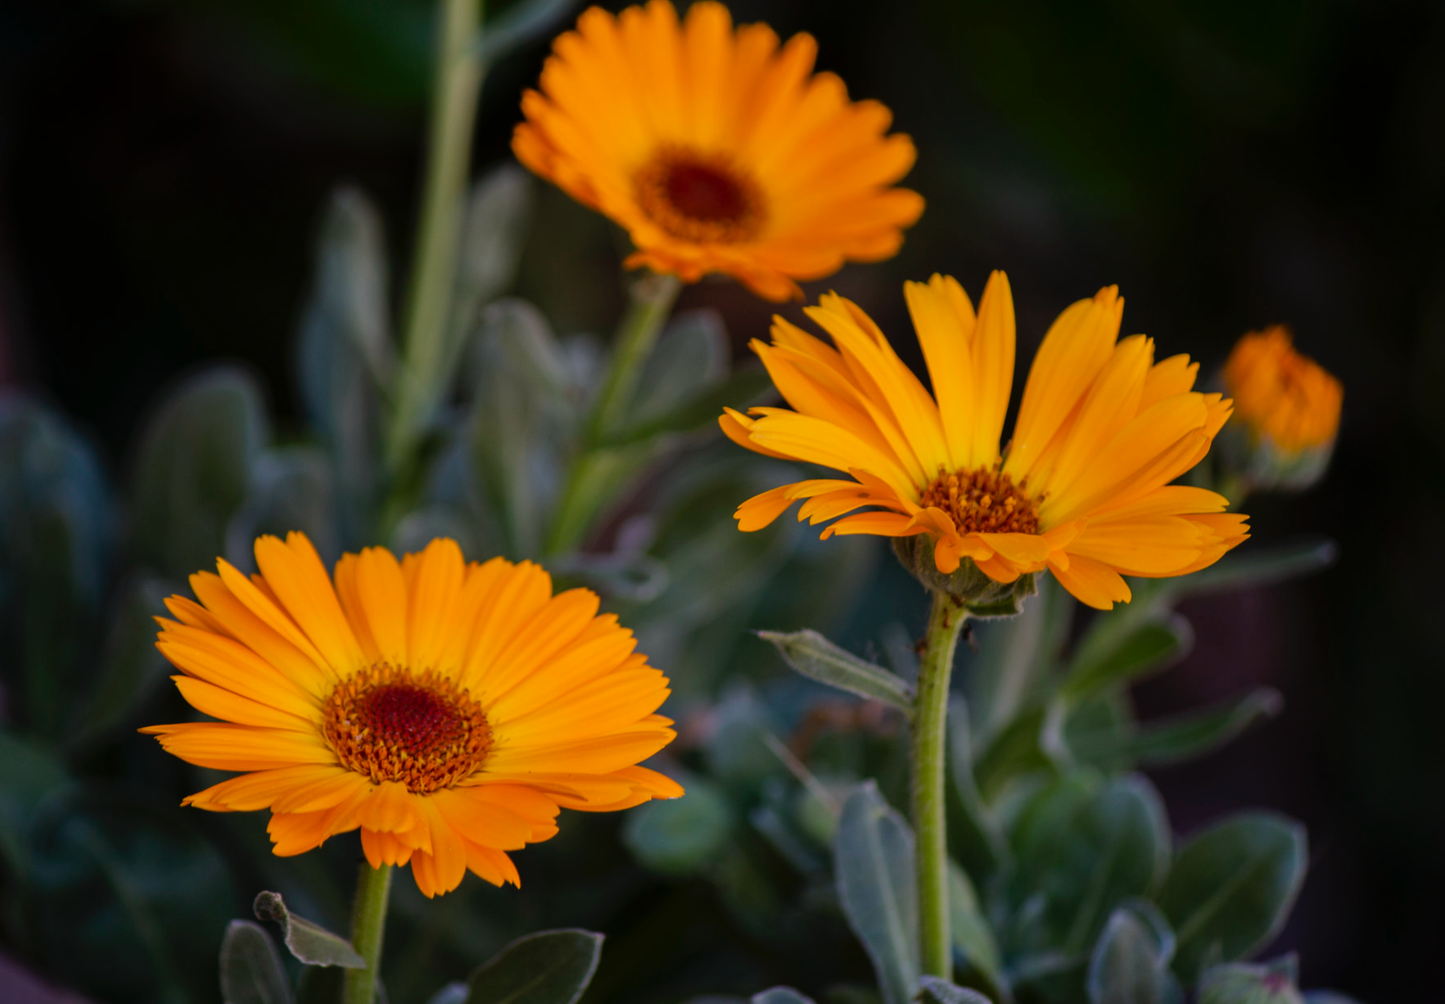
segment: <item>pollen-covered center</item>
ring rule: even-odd
[[[764,207],[761,191],[753,180],[725,157],[675,148],[664,148],[654,155],[633,177],[638,204],[651,220],[672,236],[689,241],[731,243],[745,241],[756,235],[764,220]]]
[[[325,703],[323,733],[344,765],[376,782],[398,781],[414,792],[428,792],[457,783],[482,763],[492,744],[492,730],[480,706],[452,681],[433,672],[418,674],[383,663],[362,669],[336,687]]]
[[[920,506],[941,508],[951,516],[960,534],[973,532],[994,533],[1022,533],[1035,534],[1039,532],[1038,501],[1026,493],[1024,483],[1015,485],[1008,474],[989,468],[948,472],[940,468],[938,475],[921,494]]]

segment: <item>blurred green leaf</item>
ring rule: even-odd
[[[1053,770],[1053,764],[1040,747],[1040,737],[1044,724],[1044,710],[1036,708],[1021,714],[996,735],[977,760],[975,775],[978,788],[984,800],[991,805],[1009,783],[1020,775],[1040,770]]]
[[[1006,995],[1007,982],[1004,976],[1000,951],[990,923],[981,909],[975,889],[967,874],[954,862],[950,860],[948,872],[950,924],[954,950],[963,956],[967,967],[977,971],[988,983],[995,996],[1003,999]]]
[[[683,798],[651,801],[629,812],[623,825],[622,835],[625,843],[640,863],[653,870],[665,874],[679,875],[705,870],[729,840],[734,826],[733,814],[726,798],[716,786],[703,777],[690,777],[686,783],[687,793]]]
[[[872,780],[858,786],[845,802],[835,842],[835,872],[839,896],[851,928],[862,942],[873,964],[886,1004],[908,1004],[912,999],[920,971],[913,835],[905,820],[885,802]]]
[[[726,330],[721,317],[716,311],[703,309],[679,312],[670,319],[645,362],[630,406],[626,425],[644,423],[670,412],[722,381],[727,375],[730,352]]]
[[[42,802],[49,798],[64,798],[73,785],[63,763],[47,749],[36,743],[0,730],[0,847],[14,876],[24,880],[31,877],[30,829]]]
[[[842,649],[811,628],[795,632],[758,631],[758,636],[775,646],[788,664],[799,673],[824,684],[864,697],[882,701],[911,716],[913,695],[911,686],[889,671],[861,659]]]
[[[1076,706],[1092,696],[1108,688],[1129,683],[1182,657],[1192,645],[1192,632],[1184,618],[1174,616],[1166,622],[1144,624],[1106,651],[1093,650],[1073,662],[1059,692],[1059,697],[1070,707]]]
[[[991,1004],[988,998],[976,991],[959,987],[949,982],[933,976],[923,976],[920,981],[919,1004]]]
[[[228,927],[222,942],[219,961],[221,993],[224,1004],[291,1004],[292,992],[279,955],[270,937],[260,925],[246,920],[233,920]]]
[[[1266,813],[1251,813],[1234,816],[1198,834],[1181,849],[1156,900],[1178,936],[1175,970],[1187,984],[1195,981],[1204,962],[1212,957],[1227,962],[1244,957],[1263,946],[1282,926],[1303,881],[1307,864],[1307,843],[1304,827],[1283,817]]]
[[[778,986],[761,992],[751,998],[749,1004],[814,1004],[813,1000],[789,987]]]
[[[313,922],[300,917],[289,911],[281,894],[264,890],[256,896],[253,908],[258,919],[274,921],[280,925],[286,946],[293,956],[306,965],[315,966],[336,966],[355,969],[366,968],[366,962],[355,950],[349,941]]]
[[[298,445],[284,448],[264,450],[253,463],[247,497],[230,522],[227,531],[227,557],[239,567],[246,568],[253,564],[252,553],[256,538],[267,533],[283,537],[292,530],[305,533],[324,558],[339,555],[340,549],[336,526],[332,469],[324,453],[311,446]]]
[[[1292,956],[1285,959],[1260,965],[1234,963],[1213,966],[1206,970],[1200,978],[1198,992],[1198,1004],[1305,1004],[1305,998],[1295,986],[1297,965]]]
[[[67,690],[73,685],[86,647],[91,641],[110,557],[112,506],[99,463],[91,446],[58,415],[23,394],[0,392],[0,682],[10,690],[6,717],[38,733],[53,734],[63,721]]]
[[[578,409],[563,353],[542,313],[524,300],[508,299],[490,305],[483,315],[482,330],[471,352],[470,366],[473,401],[467,434],[471,457],[490,507],[498,514],[508,542],[508,552],[517,558],[539,555],[543,532],[564,476],[564,452],[575,435]]]
[[[1330,567],[1338,556],[1338,546],[1329,538],[1311,537],[1285,544],[1268,547],[1247,546],[1229,554],[1210,567],[1180,578],[1167,581],[1175,595],[1202,595],[1244,588],[1258,588],[1306,575]]]
[[[575,4],[575,0],[525,0],[512,6],[494,20],[486,23],[480,42],[480,56],[485,63],[493,62],[534,41],[553,32],[564,20]]]
[[[600,957],[603,935],[579,929],[566,929],[535,933],[513,941],[469,976],[470,992],[466,1004],[575,1004],[591,981]]]
[[[1110,916],[1092,951],[1086,983],[1089,1004],[1174,1004],[1182,1001],[1182,993],[1169,968],[1175,946],[1174,936],[1163,917],[1151,903],[1141,900],[1118,906]]]
[[[966,682],[974,743],[987,743],[1009,724],[1047,686],[1049,673],[1066,639],[1076,602],[1049,575],[1038,579],[1038,595],[1025,604],[1018,617],[979,622],[974,626],[978,655],[970,659]]]
[[[1057,947],[1067,954],[1080,953],[1093,943],[1113,909],[1125,899],[1149,894],[1163,878],[1170,855],[1170,836],[1163,806],[1155,789],[1144,777],[1138,775],[1112,779],[1091,791],[1092,785],[1061,781],[1054,795],[1045,795],[1029,824],[1032,830],[1019,849],[1017,881],[1029,895],[1043,895],[1045,905],[1040,919],[1046,940],[1038,947]],[[1052,834],[1044,829],[1058,827]]]
[[[133,474],[131,512],[132,545],[137,557],[154,569],[179,581],[199,569],[213,568],[217,557],[226,553],[226,528],[246,497],[253,465],[269,434],[260,390],[251,375],[232,367],[219,367],[186,380],[165,399],[144,430]]]
[[[480,321],[483,309],[513,283],[532,212],[533,182],[528,173],[508,160],[476,180],[469,196],[457,264],[456,284],[453,294],[453,324],[454,354],[462,349],[464,339]]]
[[[155,647],[156,625],[153,617],[167,614],[163,601],[170,591],[163,581],[142,573],[131,577],[119,590],[97,676],[77,706],[67,731],[66,748],[73,751],[83,749],[130,720],[166,674],[168,664]]]
[[[428,999],[427,1004],[466,1004],[470,991],[469,986],[463,982],[455,981],[444,986]]]
[[[602,445],[615,447],[636,444],[666,434],[682,434],[715,429],[718,417],[725,406],[736,407],[763,400],[772,388],[771,379],[763,369],[750,367],[738,370],[721,382],[655,417],[626,426],[606,438]]]
[[[368,521],[376,489],[382,389],[391,385],[397,366],[392,340],[385,238],[379,212],[359,189],[347,187],[334,191],[317,242],[314,279],[297,338],[297,369],[302,401],[309,422],[319,433],[335,465],[335,484],[346,536],[358,535]]]
[[[970,732],[969,708],[960,696],[955,696],[950,702],[947,724],[947,780],[948,840],[951,854],[972,874],[982,881],[1004,869],[1011,861],[1011,853],[1001,827],[991,810],[984,802],[975,779]]]
[[[1081,759],[1119,758],[1145,766],[1165,766],[1202,756],[1225,745],[1257,723],[1277,716],[1282,708],[1282,696],[1272,688],[1259,688],[1238,698],[1198,711],[1137,725],[1124,731],[1104,729],[1097,733],[1071,734],[1068,744]]]

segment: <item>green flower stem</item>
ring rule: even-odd
[[[641,374],[642,365],[650,354],[681,289],[681,281],[674,275],[646,274],[632,284],[630,307],[619,328],[605,382],[594,407],[588,430],[589,445],[594,445],[616,430],[624,416]]]
[[[546,549],[549,554],[565,553],[579,546],[599,508],[606,503],[614,464],[605,440],[620,427],[631,402],[645,362],[652,351],[680,291],[682,282],[675,276],[647,274],[632,285],[630,306],[619,327],[604,383],[588,419],[583,447],[571,468],[549,534]]]
[[[942,591],[935,591],[931,615],[920,661],[911,738],[913,824],[915,829],[922,974],[952,980],[952,957],[948,892],[945,795],[946,726],[950,680],[957,642],[967,618],[967,611]]]
[[[343,1004],[372,1004],[375,999],[393,868],[389,864],[374,869],[364,860],[360,865],[354,902],[351,941],[354,948],[367,961],[366,969],[347,969],[344,976]]]
[[[387,469],[394,478],[405,473],[444,385],[449,316],[464,209],[477,104],[484,73],[478,40],[484,0],[440,0],[425,177],[406,305],[403,356],[386,447]]]

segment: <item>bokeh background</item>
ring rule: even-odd
[[[1239,806],[1277,807],[1309,825],[1313,863],[1302,899],[1278,947],[1302,952],[1304,986],[1331,986],[1374,1002],[1444,1000],[1431,958],[1444,940],[1445,641],[1439,626],[1445,536],[1445,7],[1434,2],[1039,0],[1013,2],[738,0],[734,16],[818,36],[821,67],[841,73],[854,96],[884,100],[921,152],[908,184],[925,194],[929,208],[895,261],[847,269],[807,294],[834,288],[859,301],[899,341],[910,342],[900,282],[942,270],[977,294],[991,268],[1007,269],[1017,298],[1022,360],[1063,306],[1112,282],[1126,295],[1125,327],[1216,366],[1239,334],[1277,321],[1293,325],[1299,346],[1345,380],[1345,416],[1334,466],[1324,483],[1304,497],[1251,500],[1257,542],[1321,532],[1340,542],[1339,564],[1308,580],[1190,603],[1197,644],[1186,662],[1136,690],[1145,716],[1181,709],[1261,683],[1283,691],[1285,713],[1214,757],[1154,776],[1182,833]],[[24,386],[66,412],[99,446],[111,477],[123,481],[136,431],[158,393],[205,361],[239,359],[261,376],[282,431],[300,424],[291,355],[317,228],[329,191],[342,180],[358,184],[381,205],[395,259],[404,255],[413,223],[430,49],[430,5],[420,0],[124,0],[14,0],[0,6],[0,384]],[[623,307],[621,236],[550,188],[543,191],[515,291],[545,306],[557,331],[608,331]],[[505,160],[520,91],[537,75],[546,47],[537,44],[495,66],[486,86],[474,158],[480,169]],[[685,291],[681,305],[718,308],[741,357],[772,311],[732,284],[708,283]],[[880,572],[841,621],[857,641],[896,607],[900,579]]]

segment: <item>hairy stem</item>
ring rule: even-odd
[[[351,940],[353,947],[366,961],[366,969],[346,969],[343,987],[343,1004],[373,1004],[376,997],[384,932],[393,868],[389,864],[374,869],[364,860],[360,865],[354,901]]]
[[[957,643],[968,613],[945,593],[936,590],[921,658],[911,735],[912,811],[915,831],[922,974],[952,979],[952,958],[948,892],[945,796],[946,723],[950,680]]]

